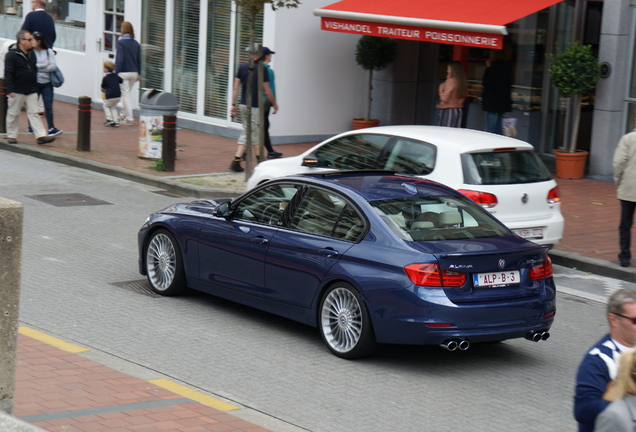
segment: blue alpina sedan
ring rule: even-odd
[[[175,296],[190,287],[317,327],[329,350],[337,356],[349,359],[370,355],[378,343],[440,345],[449,350],[468,349],[470,344],[523,337],[535,341],[546,340],[555,315],[555,287],[547,248],[518,237],[475,202],[453,189],[421,178],[380,171],[299,175],[271,180],[232,200],[202,201],[173,205],[149,216],[138,234],[140,272],[147,277],[155,293]]]

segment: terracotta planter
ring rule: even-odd
[[[584,177],[585,164],[589,153],[583,150],[577,150],[573,153],[563,149],[559,149],[554,151],[556,162],[556,174],[558,178],[567,179],[580,179]]]
[[[354,118],[352,121],[354,130],[372,127],[375,127],[379,125],[380,121],[379,119],[372,119],[366,120],[363,118]]]

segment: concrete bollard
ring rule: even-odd
[[[91,98],[87,96],[82,96],[78,98],[78,124],[77,147],[77,151],[91,151],[90,137],[91,111]]]
[[[0,310],[0,410],[10,414],[13,410],[13,401],[15,382],[15,373],[17,354],[18,317],[19,309],[21,261],[23,214],[23,207],[21,203],[2,198],[0,198],[0,258]]]
[[[6,117],[8,109],[8,89],[6,85],[5,78],[0,76],[0,133],[2,134],[6,133]]]
[[[164,114],[163,117],[162,144],[162,158],[164,162],[164,170],[170,172],[175,171],[176,147],[176,114]]]

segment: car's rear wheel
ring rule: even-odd
[[[185,277],[180,249],[173,235],[168,231],[164,229],[160,229],[152,234],[146,249],[146,253],[145,262],[147,277],[153,291],[164,296],[171,296],[181,294],[186,288]]]
[[[369,314],[365,304],[358,292],[350,285],[346,283],[338,283],[331,287],[324,295],[320,306],[319,325],[321,336],[332,353],[339,357],[347,359],[361,358],[370,355],[377,346]]]

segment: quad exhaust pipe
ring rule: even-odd
[[[550,333],[547,331],[537,331],[535,332],[530,332],[526,334],[525,338],[528,340],[536,342],[543,341],[547,340],[550,336]]]
[[[466,351],[469,348],[470,344],[468,340],[463,340],[459,339],[455,340],[454,339],[450,339],[440,344],[440,348],[441,347],[449,351],[454,351],[458,349],[462,351]]]

